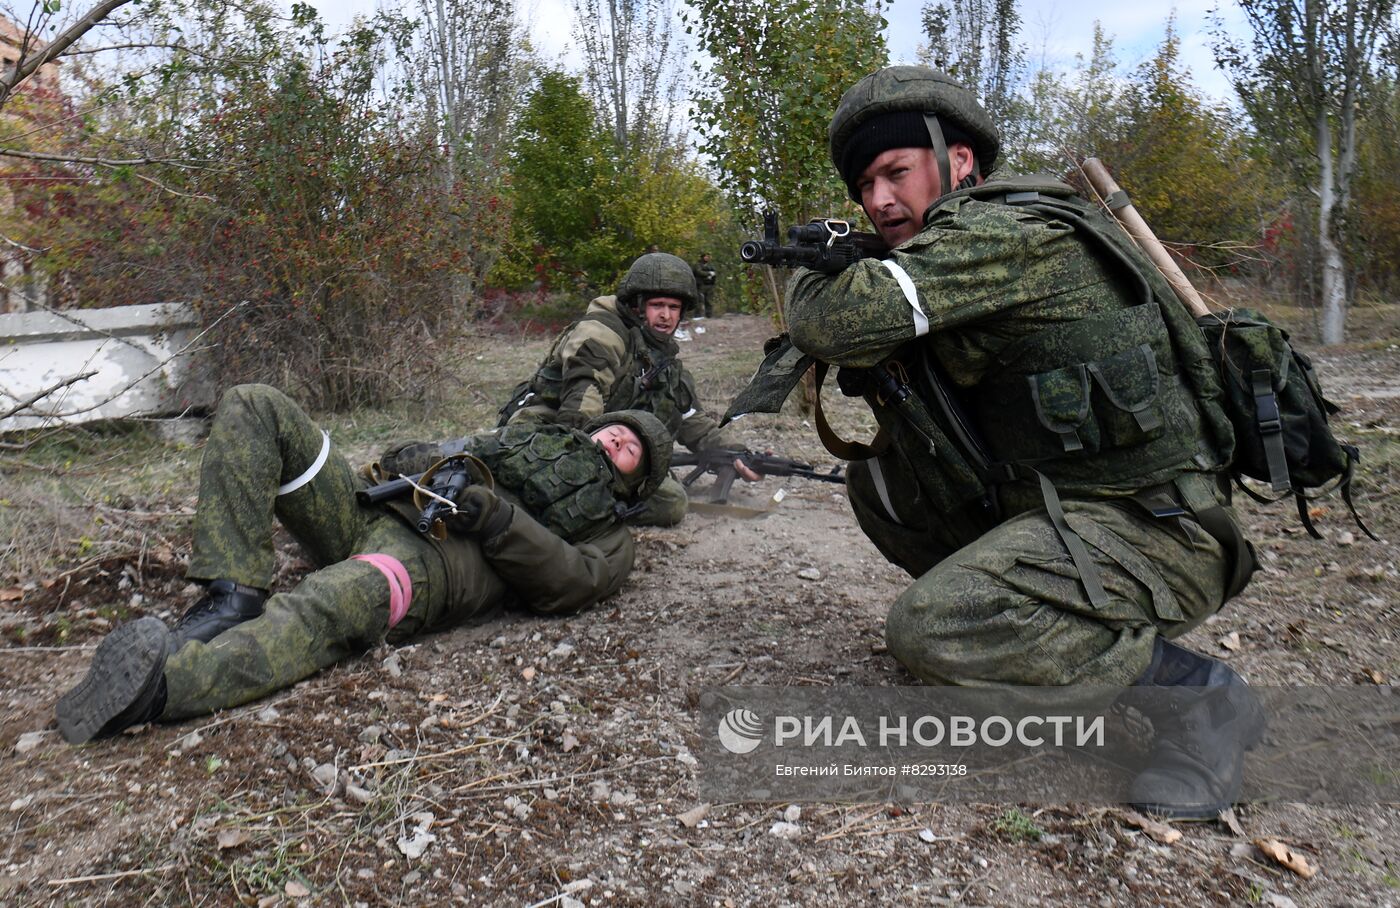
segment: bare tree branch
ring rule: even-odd
[[[42,51],[26,60],[21,60],[12,73],[0,80],[0,107],[6,103],[19,85],[30,77],[45,64],[54,60],[109,14],[132,0],[104,0],[46,45]]]
[[[71,163],[110,167],[140,166],[161,164],[189,170],[200,170],[218,172],[231,172],[223,168],[213,167],[175,159],[148,158],[118,159],[36,152],[0,147],[0,156],[63,163]]]
[[[70,377],[36,393],[28,398],[15,404],[9,409],[0,413],[0,421],[5,419],[31,407],[40,400],[68,386],[92,377],[98,374],[98,370],[93,370]]]

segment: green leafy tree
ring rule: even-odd
[[[587,284],[590,274],[609,272],[619,252],[603,228],[603,201],[597,190],[609,182],[613,165],[610,144],[598,125],[595,108],[583,91],[581,79],[558,71],[546,71],[528,96],[516,124],[509,157],[515,216],[508,253],[492,276],[495,282],[512,286],[532,282],[541,288]]]
[[[1338,343],[1344,340],[1349,278],[1345,253],[1351,234],[1347,219],[1357,168],[1359,110],[1367,105],[1367,89],[1381,71],[1395,64],[1377,53],[1397,36],[1397,0],[1237,0],[1252,31],[1246,43],[1219,28],[1215,48],[1217,60],[1228,73],[1257,129],[1279,150],[1278,163],[1295,177],[1297,206],[1316,206],[1315,257],[1319,268],[1323,343]]]
[[[1141,65],[1130,77],[1117,104],[1119,113],[1107,118],[1117,135],[1095,137],[1097,153],[1113,167],[1139,210],[1161,239],[1197,264],[1209,266],[1238,265],[1247,251],[1258,245],[1260,228],[1280,202],[1267,161],[1256,151],[1254,137],[1238,125],[1238,115],[1224,105],[1209,103],[1191,83],[1190,73],[1180,62],[1180,41],[1172,20],[1156,55]]]
[[[845,191],[829,161],[826,139],[827,127],[842,93],[860,77],[883,66],[887,59],[880,5],[851,0],[783,0],[762,4],[723,0],[695,0],[683,20],[712,62],[693,103],[701,149],[717,170],[723,190],[746,221],[756,223],[753,211],[774,207],[788,223],[845,210]],[[775,283],[768,281],[776,308],[782,310]]]

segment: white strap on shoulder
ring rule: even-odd
[[[925,336],[929,330],[929,321],[919,302],[916,288],[911,278],[903,268],[891,259],[885,259],[881,262],[894,278],[900,287],[913,312],[915,331],[915,337]]]
[[[330,444],[329,433],[322,429],[323,443],[317,458],[307,470],[293,480],[279,486],[277,495],[280,496],[292,493],[308,483],[317,475],[327,461],[330,450]]]

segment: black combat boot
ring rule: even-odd
[[[1176,819],[1212,819],[1238,799],[1243,779],[1243,753],[1261,740],[1266,723],[1264,711],[1242,678],[1228,665],[1177,646],[1159,636],[1155,641],[1152,661],[1129,701],[1152,721],[1155,736],[1148,766],[1130,785],[1130,802],[1141,810]]]
[[[212,581],[207,586],[205,595],[182,616],[174,627],[175,640],[173,648],[178,649],[187,642],[196,641],[207,643],[224,631],[246,621],[261,616],[267,592],[224,579]]]
[[[118,627],[98,645],[86,677],[61,698],[56,707],[57,722],[64,739],[73,745],[114,735],[126,729],[158,718],[165,708],[167,692],[164,670],[167,659],[173,648],[172,634],[162,621],[153,617],[145,617]]]

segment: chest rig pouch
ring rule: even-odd
[[[464,438],[461,449],[484,461],[490,469],[498,487],[519,502],[532,517],[568,542],[583,541],[610,527],[616,520],[618,501],[615,492],[614,475],[605,455],[586,433],[557,426],[509,426],[492,434]]]
[[[670,351],[648,342],[641,328],[632,327],[629,332],[630,369],[623,375],[619,375],[615,385],[606,402],[606,411],[633,409],[645,410],[656,416],[674,437],[686,415],[693,406],[693,396],[685,386],[682,365]]]

